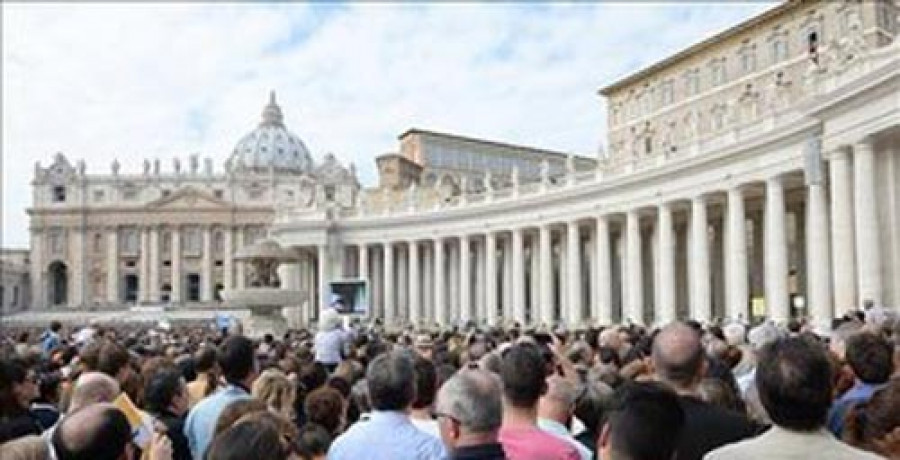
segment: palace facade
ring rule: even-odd
[[[299,262],[281,267],[281,284],[307,293],[298,303],[303,320],[314,318],[328,300],[328,282],[358,278],[368,283],[370,314],[392,325],[519,322],[523,324],[660,323],[687,316],[703,321],[809,318],[821,329],[847,310],[871,304],[895,307],[900,304],[900,50],[897,2],[884,0],[869,2],[787,2],[599,90],[608,102],[608,153],[599,160],[415,129],[401,135],[399,153],[378,156],[379,186],[362,188],[351,165],[344,168],[332,154],[316,165],[301,140],[287,130],[273,95],[258,128],[240,140],[220,174],[209,160],[192,159],[163,173],[156,161],[145,161],[143,173],[125,174],[113,163],[111,175],[92,176],[60,154],[48,168],[36,167],[31,225],[31,272],[33,308],[104,306],[143,302],[194,306],[215,305],[219,291],[246,284],[242,267],[231,259],[236,249],[266,235],[297,251]]]

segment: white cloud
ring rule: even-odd
[[[56,150],[87,161],[89,172],[105,172],[117,156],[125,169],[137,169],[142,158],[158,156],[168,165],[172,157],[197,152],[214,158],[219,168],[237,139],[256,124],[269,89],[276,89],[289,127],[304,139],[317,157],[331,150],[344,160],[356,163],[365,181],[374,182],[374,156],[396,149],[396,136],[413,126],[592,155],[605,132],[605,116],[597,88],[768,7],[759,3],[715,6],[674,4],[518,5],[437,4],[404,6],[361,4],[334,6],[290,4],[159,5],[149,4],[3,5],[3,246],[27,246],[28,234],[24,210],[30,203],[30,180],[34,161],[48,162]]]

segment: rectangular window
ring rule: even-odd
[[[54,186],[52,189],[52,201],[56,203],[61,203],[66,201],[66,190],[65,186]]]
[[[100,203],[104,201],[105,197],[105,191],[103,190],[94,190],[93,193],[93,201],[97,203]]]
[[[215,189],[217,190],[214,190],[214,197],[218,199],[222,199],[224,195],[224,194],[223,190],[219,189]]]

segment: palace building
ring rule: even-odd
[[[329,303],[328,283],[343,280],[367,281],[369,314],[393,325],[519,322],[523,324],[661,323],[688,316],[699,321],[810,318],[821,329],[849,309],[870,305],[900,306],[900,47],[897,3],[885,0],[870,2],[786,2],[599,90],[608,105],[608,153],[598,159],[415,129],[400,135],[400,151],[378,157],[379,185],[365,188],[357,181],[354,165],[344,166],[331,154],[316,164],[301,139],[287,130],[273,95],[258,127],[240,140],[220,173],[209,159],[192,158],[163,172],[157,160],[145,160],[142,172],[125,174],[114,162],[109,175],[86,175],[83,161],[73,165],[60,153],[50,166],[35,168],[30,271],[32,308],[110,308],[127,303],[166,303],[187,309],[216,305],[219,292],[248,282],[242,267],[231,259],[237,249],[266,236],[297,252],[299,262],[281,266],[281,285],[306,293],[297,303],[304,322]]]

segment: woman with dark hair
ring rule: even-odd
[[[346,424],[345,410],[346,406],[345,401],[338,390],[327,386],[323,386],[313,391],[306,397],[304,407],[306,415],[306,422],[317,424],[325,428],[331,436],[336,436],[342,432]]]
[[[856,405],[848,414],[843,435],[844,441],[856,447],[876,453],[885,457],[893,459],[900,458],[900,379],[893,379],[886,386],[874,393],[868,401]]]
[[[190,406],[192,407],[203,398],[212,394],[218,388],[219,380],[219,369],[217,361],[217,352],[215,348],[210,346],[203,346],[194,354],[193,361],[193,369],[196,374],[196,379],[187,384]]]
[[[19,437],[32,434],[40,434],[42,430],[40,426],[29,411],[30,404],[38,395],[37,381],[33,370],[29,369],[21,360],[15,359],[10,360],[4,359],[0,361],[0,444]]]

